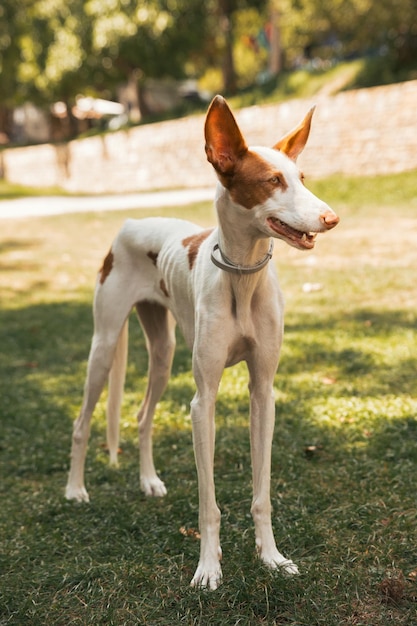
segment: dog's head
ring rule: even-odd
[[[222,185],[228,192],[233,203],[250,212],[251,226],[257,228],[263,235],[276,237],[299,249],[313,249],[317,233],[329,230],[337,225],[339,218],[327,205],[308,190],[303,183],[303,176],[297,168],[296,161],[307,141],[314,109],[310,110],[304,119],[296,128],[286,135],[271,148],[259,147],[249,148],[226,101],[220,96],[216,96],[209,107],[205,125],[205,148],[208,160],[213,166]]]

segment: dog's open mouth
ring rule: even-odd
[[[280,235],[292,245],[300,248],[311,249],[314,247],[317,233],[309,233],[303,232],[291,227],[275,217],[268,217],[267,222],[269,227],[278,234]]]

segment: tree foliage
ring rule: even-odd
[[[398,0],[394,6],[391,0],[380,0],[376,3],[372,0],[279,0],[285,48],[291,61],[305,51],[315,51],[321,55],[361,55],[378,51],[385,51],[394,61],[401,62],[411,59],[417,47],[417,0]]]
[[[278,16],[281,44],[288,69],[308,57],[334,58],[383,52],[389,62],[397,65],[415,61],[417,49],[417,0],[397,0],[394,7],[390,0],[295,0],[135,0],[2,0],[0,7],[0,108],[12,108],[26,100],[48,104],[56,100],[70,101],[79,93],[101,94],[110,97],[114,96],[116,86],[132,77],[201,77],[210,67],[222,68],[224,89],[232,91],[237,87],[247,86],[268,65],[269,41],[259,41],[265,34],[265,26],[273,15]]]
[[[202,50],[206,35],[205,6],[200,0],[145,0],[139,3],[135,0],[87,0],[85,7],[86,13],[92,24],[92,55],[100,60],[95,71],[101,73],[104,80],[111,78],[118,80],[125,78],[133,71],[152,77],[169,76],[176,78],[184,77],[187,72],[194,69],[193,63],[198,65],[198,57]]]

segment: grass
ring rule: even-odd
[[[2,220],[0,235],[0,342],[0,388],[2,413],[0,538],[0,624],[60,625],[216,625],[379,626],[415,624],[417,593],[417,514],[415,480],[417,468],[417,406],[414,377],[417,368],[416,213],[415,172],[393,179],[315,181],[314,188],[339,211],[342,221],[335,231],[318,239],[315,252],[304,254],[277,242],[275,257],[286,299],[286,332],[280,370],[276,377],[277,417],[272,466],[273,519],[279,547],[299,564],[302,575],[291,580],[265,570],[255,558],[250,513],[251,488],[246,371],[243,365],[225,371],[218,399],[216,463],[217,497],[222,510],[223,585],[213,594],[188,588],[199,554],[197,492],[188,408],[194,390],[189,354],[179,336],[172,380],[158,408],[155,429],[155,462],[170,491],[164,500],[147,499],[139,492],[135,413],[146,383],[146,354],[138,325],[131,323],[130,357],[121,428],[122,453],[120,470],[109,469],[105,449],[105,392],[94,415],[87,464],[87,485],[92,500],[89,506],[65,502],[63,493],[68,467],[71,426],[79,408],[91,331],[91,296],[95,273],[115,233],[127,215],[146,215],[147,211],[66,215],[25,220]],[[163,209],[157,213],[186,217],[206,225],[214,221],[210,206],[202,204],[183,209]]]
[[[25,197],[44,196],[66,195],[66,192],[57,187],[45,188],[33,188],[9,182],[3,179],[0,179],[0,200],[5,199],[13,199]]]
[[[348,88],[355,88],[357,77],[363,74],[367,62],[362,59],[338,63],[325,69],[318,69],[304,68],[291,71],[285,71],[264,84],[254,85],[231,97],[230,101],[234,108],[239,108],[256,104],[280,102],[293,98],[310,98],[320,93],[331,95]]]

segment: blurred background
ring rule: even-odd
[[[205,109],[212,95],[218,92],[235,98],[236,106],[278,101],[289,97],[308,96],[318,92],[332,94],[342,90],[399,82],[417,78],[417,4],[415,0],[357,0],[191,0],[7,0],[2,0],[0,7],[0,143],[7,146],[65,140],[109,129],[115,130],[146,122],[181,116]]]

